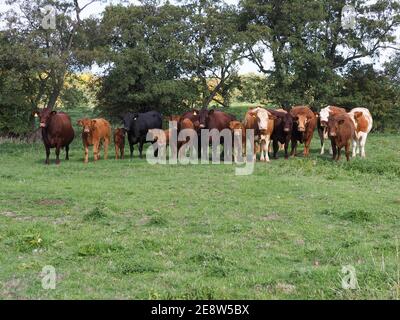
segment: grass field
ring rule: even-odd
[[[101,161],[84,165],[81,141],[77,138],[72,147],[70,161],[55,165],[52,150],[52,165],[45,166],[43,144],[0,143],[0,299],[48,298],[187,299],[400,299],[400,280],[399,233],[400,227],[400,153],[397,135],[370,135],[367,145],[367,160],[333,163],[329,155],[319,156],[317,139],[313,143],[312,156],[308,159],[276,160],[269,164],[258,163],[252,176],[235,176],[235,165],[150,166],[145,160]],[[45,265],[53,265],[57,273],[56,290],[43,290],[40,273]],[[342,267],[349,265],[355,267],[358,285],[356,290],[343,290],[342,285]]]

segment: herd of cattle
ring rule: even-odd
[[[345,148],[347,162],[350,158],[351,141],[353,144],[353,157],[360,153],[361,157],[365,157],[365,146],[368,134],[372,130],[373,119],[367,108],[356,108],[348,112],[344,108],[329,106],[316,113],[306,106],[296,106],[288,110],[280,109],[276,110],[266,109],[259,107],[249,109],[244,118],[243,122],[238,121],[234,116],[221,111],[204,109],[188,111],[182,115],[166,117],[170,121],[175,121],[177,131],[189,129],[198,134],[204,129],[222,131],[226,129],[230,129],[233,135],[241,135],[243,145],[241,150],[246,150],[246,130],[254,130],[254,151],[257,143],[261,152],[260,161],[269,161],[270,145],[272,141],[273,158],[277,158],[280,147],[284,149],[286,160],[289,156],[288,149],[291,142],[291,156],[296,156],[298,143],[304,144],[304,156],[308,157],[314,132],[317,127],[321,142],[321,154],[324,154],[325,140],[330,139],[331,143],[331,150],[334,160],[340,160],[342,148]],[[116,159],[124,157],[125,136],[127,135],[130,151],[130,157],[133,158],[134,145],[138,144],[140,156],[141,157],[148,132],[162,129],[163,118],[159,112],[151,111],[144,113],[126,113],[122,119],[123,127],[114,130],[113,138],[115,146]],[[66,113],[53,111],[46,108],[36,112],[35,116],[39,117],[42,136],[46,151],[46,164],[49,164],[50,148],[56,148],[56,164],[60,163],[59,155],[62,148],[66,150],[66,160],[69,160],[69,147],[75,136],[70,117]],[[108,155],[108,149],[112,136],[111,125],[106,119],[79,119],[77,123],[82,129],[82,138],[85,151],[85,164],[89,158],[89,146],[93,146],[94,160],[98,160],[100,156],[100,146],[104,145],[104,160]],[[158,143],[169,145],[172,128],[164,131],[163,139],[155,139]],[[181,148],[185,142],[179,142],[177,148]]]

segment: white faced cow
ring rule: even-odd
[[[348,113],[350,117],[353,121],[355,126],[356,132],[355,136],[357,137],[353,141],[353,152],[352,157],[356,157],[357,154],[361,153],[361,157],[364,158],[366,157],[365,148],[367,137],[372,128],[373,124],[373,119],[368,109],[364,108],[354,108]]]
[[[250,110],[248,113],[257,119],[259,133],[260,133],[261,154],[260,159],[262,161],[268,162],[270,161],[268,152],[272,134],[274,126],[274,119],[276,118],[265,109],[260,107]]]
[[[334,106],[329,106],[325,108],[324,108],[319,112],[318,131],[321,143],[321,150],[320,154],[323,155],[325,151],[325,142],[328,138],[328,128],[327,126],[329,117],[331,116],[335,116],[341,114],[345,114],[346,112],[347,111],[343,108]],[[330,148],[330,152],[332,155],[332,148]]]

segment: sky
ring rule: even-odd
[[[116,3],[120,1],[116,0],[108,0],[107,3],[94,3],[87,7],[83,13],[82,11],[82,17],[87,17],[93,15],[100,15],[103,11],[106,5],[112,3]],[[384,62],[388,61],[390,57],[394,54],[394,50],[385,50],[382,55],[378,58],[374,60],[369,59],[363,59],[367,62],[374,63],[375,67],[380,68]],[[247,59],[243,61],[239,69],[239,74],[253,73],[257,73],[258,69],[256,65]],[[270,52],[266,52],[264,59],[264,65],[267,69],[273,67],[273,61],[272,56]],[[0,0],[0,12],[4,12],[6,10],[11,7],[5,4],[6,0]],[[396,33],[398,46],[400,47],[400,28],[398,28]],[[231,4],[238,4],[240,0],[225,0],[226,3]],[[80,0],[81,7],[82,7],[92,0]],[[127,3],[135,4],[139,4],[139,0],[126,0]],[[173,0],[170,0],[172,3],[177,1]],[[374,3],[374,0],[370,1]],[[0,23],[1,26],[1,20]]]

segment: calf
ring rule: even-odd
[[[104,159],[108,159],[108,148],[111,138],[111,127],[108,121],[104,119],[88,119],[87,118],[78,120],[77,124],[83,128],[82,137],[83,144],[85,149],[85,155],[84,162],[88,163],[89,146],[93,146],[94,162],[100,159],[100,153],[99,149],[102,143],[104,143]]]
[[[115,129],[114,134],[115,155],[115,157],[116,160],[120,159],[124,159],[124,155],[125,139],[125,130],[122,128],[117,128],[119,129]]]
[[[330,138],[333,152],[333,160],[340,161],[342,147],[345,147],[346,157],[347,161],[351,160],[350,159],[350,148],[351,140],[355,138],[355,128],[354,124],[349,115],[345,114],[339,114],[341,115],[329,116],[327,125],[329,138]]]
[[[237,121],[231,121],[229,124],[229,128],[231,129],[233,136],[233,140],[232,138],[233,144],[234,145],[233,152],[234,162],[238,162],[239,156],[239,151],[236,147],[235,142],[241,140],[241,147],[242,155],[244,155],[246,150],[246,130],[244,126],[241,122]]]
[[[66,160],[69,160],[69,146],[72,142],[75,136],[70,117],[66,113],[53,111],[49,108],[45,108],[36,112],[35,111],[35,116],[39,117],[40,121],[40,127],[42,131],[42,135],[43,141],[46,151],[46,158],[45,163],[49,164],[50,148],[56,148],[56,165],[60,164],[60,160],[59,157],[61,149],[65,147],[66,155]]]
[[[274,158],[277,159],[277,154],[280,148],[279,143],[284,145],[285,155],[285,159],[289,159],[288,149],[292,134],[293,128],[293,119],[291,115],[285,111],[268,110],[271,115],[275,117],[273,133],[271,137],[273,141],[273,146]]]
[[[352,156],[355,157],[359,153],[361,153],[361,157],[366,158],[365,147],[368,135],[372,128],[373,124],[373,119],[368,109],[364,108],[356,108],[349,111],[349,115],[353,122],[355,126],[355,132],[356,130],[355,138],[353,141],[353,152]]]
[[[320,154],[323,155],[325,152],[325,140],[329,139],[328,138],[328,135],[327,124],[329,116],[333,116],[346,113],[346,109],[340,107],[332,106],[328,106],[328,107],[321,109],[320,112],[315,114],[317,118],[317,123],[318,133],[320,138],[321,144],[321,150]],[[330,151],[332,155],[332,150],[330,150]]]
[[[291,109],[290,113],[293,118],[293,122],[292,143],[292,147],[291,156],[296,156],[298,142],[304,143],[304,153],[303,153],[305,157],[309,156],[310,147],[314,132],[317,125],[317,119],[315,115],[312,111],[308,106],[296,106]]]

